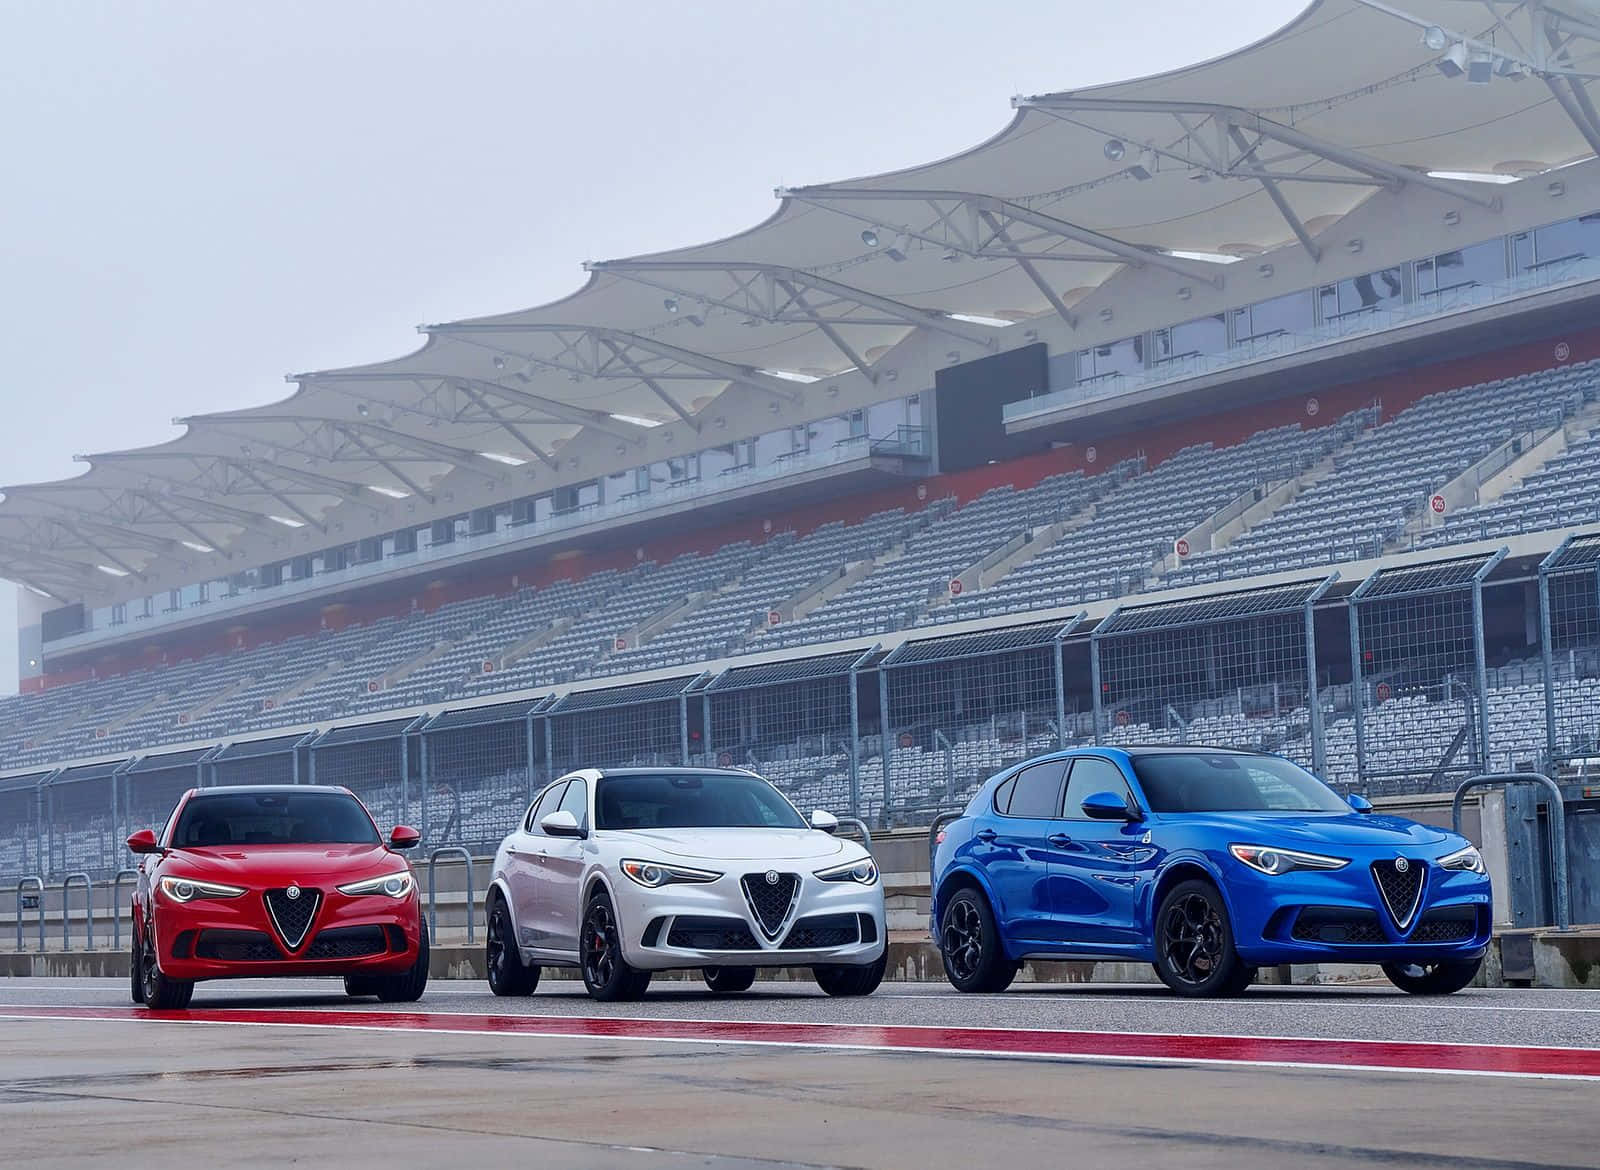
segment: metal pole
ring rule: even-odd
[[[1052,667],[1057,727],[1057,747],[1063,749],[1067,747],[1069,739],[1066,723],[1066,708],[1064,686],[1064,648],[1063,635],[1072,628],[1072,623],[1056,634],[1049,645],[1052,658]]]
[[[888,693],[888,682],[887,671],[880,669],[878,675],[881,732],[880,736],[883,794],[883,822],[886,827],[892,827],[891,742],[891,728]]]
[[[1546,767],[1553,767],[1557,756],[1557,731],[1555,705],[1555,686],[1550,603],[1549,571],[1545,562],[1540,564],[1538,578],[1541,653],[1544,681],[1544,703],[1546,727]]]
[[[1102,678],[1100,652],[1100,641],[1097,635],[1091,635],[1090,643],[1091,673],[1091,681],[1094,721],[1094,742],[1097,746],[1103,742],[1102,733],[1104,714],[1104,706],[1102,694]]]
[[[117,871],[112,881],[110,898],[112,915],[113,941],[113,951],[120,951],[120,936],[121,912],[120,889],[125,878],[137,879],[138,870],[124,868]]]
[[[1475,656],[1474,673],[1477,696],[1477,718],[1479,738],[1479,757],[1475,765],[1480,769],[1485,769],[1489,766],[1490,750],[1489,736],[1490,724],[1481,578],[1474,577],[1472,588],[1473,639]]]
[[[1312,771],[1319,776],[1325,776],[1327,767],[1325,735],[1318,688],[1314,606],[1331,588],[1338,578],[1338,573],[1333,573],[1309,595],[1305,603],[1305,643],[1308,705],[1312,748]]]
[[[1364,688],[1361,657],[1360,618],[1359,601],[1352,593],[1348,606],[1350,641],[1352,710],[1355,736],[1356,776],[1358,785],[1365,782],[1364,735]]]
[[[527,782],[525,793],[525,801],[531,803],[534,793],[538,786],[538,780],[535,762],[536,756],[536,741],[533,708],[530,708],[525,717],[526,776]]]
[[[849,789],[849,810],[852,817],[860,817],[860,747],[858,664],[852,664],[848,676],[848,684],[850,712]]]
[[[684,766],[689,766],[690,760],[688,710],[688,700],[686,692],[679,695],[679,710],[681,762]]]

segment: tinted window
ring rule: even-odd
[[[1081,809],[1082,801],[1089,796],[1103,792],[1110,792],[1120,795],[1131,807],[1134,803],[1130,790],[1119,767],[1108,759],[1094,757],[1083,757],[1074,760],[1069,777],[1063,816],[1072,819],[1088,819]]]
[[[378,844],[381,839],[368,813],[354,796],[335,793],[224,793],[194,795],[185,805],[174,831],[172,843],[177,848],[255,845],[321,844]]]
[[[1349,805],[1312,774],[1285,759],[1198,752],[1135,756],[1133,766],[1151,811],[1159,813],[1247,811],[1324,812],[1350,812]]]
[[[996,788],[993,803],[995,811],[1002,814],[1006,813],[1016,784],[1016,777],[1012,776],[1004,781]]]
[[[572,815],[580,827],[585,826],[588,820],[587,797],[587,783],[582,780],[573,780],[568,786],[557,811],[567,811]]]
[[[540,824],[544,817],[556,809],[566,786],[563,782],[559,782],[550,786],[541,796],[530,812],[525,828],[530,832],[543,834]]]
[[[759,777],[711,773],[666,773],[657,775],[635,775],[603,777],[596,788],[596,827],[601,830],[691,828],[808,828],[807,823],[769,783]]]
[[[1028,766],[1018,774],[1007,812],[1011,817],[1053,818],[1059,815],[1061,788],[1064,764],[1061,760]]]

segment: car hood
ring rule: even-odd
[[[819,830],[803,829],[765,829],[706,828],[698,829],[629,830],[617,833],[618,837],[671,856],[704,861],[751,861],[812,860],[836,856],[845,849],[845,842]]]
[[[181,849],[171,853],[162,868],[162,873],[264,886],[296,884],[315,886],[349,882],[401,869],[406,863],[381,844],[346,845],[323,844],[319,845],[279,845],[225,846]]]
[[[1187,824],[1202,824],[1229,833],[1237,843],[1277,845],[1284,848],[1363,847],[1389,848],[1431,846],[1455,839],[1449,831],[1399,817],[1371,814],[1241,813],[1190,814],[1180,818]]]

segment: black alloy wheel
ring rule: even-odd
[[[1227,912],[1219,892],[1209,882],[1196,879],[1179,883],[1163,899],[1156,917],[1156,972],[1165,984],[1180,995],[1191,997],[1219,997],[1239,994],[1253,980],[1256,971],[1242,962],[1236,952]]]
[[[142,940],[139,963],[142,988],[142,1001],[147,1007],[157,1010],[181,1010],[187,1007],[191,1000],[194,988],[194,982],[168,978],[160,970],[154,945],[153,932],[147,924]]]
[[[503,898],[497,895],[492,898],[487,928],[485,957],[487,980],[493,994],[500,997],[523,996],[531,994],[537,986],[540,976],[540,967],[524,963],[520,950],[515,941],[509,914]]]
[[[947,980],[960,992],[1002,992],[1009,986],[1021,965],[1006,957],[1001,947],[993,914],[983,893],[971,886],[955,891],[941,916],[939,944]]]
[[[633,969],[623,957],[616,917],[609,897],[602,889],[594,894],[587,905],[580,932],[580,970],[587,989],[592,998],[604,1002],[634,1000],[642,995],[650,982],[651,972]]]

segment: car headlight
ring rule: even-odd
[[[716,881],[724,875],[717,872],[636,859],[626,859],[620,862],[621,871],[634,882],[648,888],[656,888],[674,883],[702,884]]]
[[[245,893],[243,888],[229,885],[186,878],[168,876],[160,879],[161,890],[168,898],[181,903],[186,903],[196,899],[211,898],[223,899],[237,897]]]
[[[1242,863],[1262,873],[1274,876],[1298,870],[1335,870],[1343,868],[1349,864],[1349,860],[1266,846],[1241,844],[1233,844],[1228,847],[1231,854]]]
[[[1469,872],[1480,874],[1486,874],[1486,867],[1480,852],[1473,846],[1469,846],[1440,858],[1437,863],[1441,869],[1452,871]]]
[[[414,879],[410,871],[398,871],[393,873],[387,874],[337,887],[339,893],[349,896],[374,895],[383,895],[398,899],[402,898],[409,894],[414,886]]]
[[[842,882],[851,881],[864,885],[871,885],[877,882],[879,874],[874,861],[869,857],[817,871],[814,876],[825,882]]]

